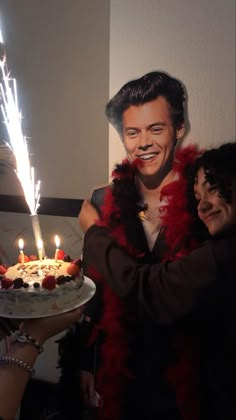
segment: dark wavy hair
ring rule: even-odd
[[[157,71],[148,73],[138,79],[132,80],[125,84],[111,100],[107,104],[105,112],[109,122],[113,125],[120,135],[122,137],[123,126],[122,121],[124,111],[133,105],[135,106],[142,105],[147,102],[154,100],[159,96],[163,96],[169,104],[170,112],[173,125],[176,129],[180,128],[184,121],[184,106],[186,98],[185,91],[183,85],[176,79],[163,72]]]
[[[200,168],[204,169],[206,179],[210,185],[214,185],[223,199],[230,204],[232,201],[232,178],[236,178],[236,142],[226,143],[217,148],[205,151],[195,162],[192,167],[187,168],[186,173],[188,181],[188,195],[189,209],[196,218],[198,218],[197,211],[197,202],[194,195],[194,186],[197,173]]]

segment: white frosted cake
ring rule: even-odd
[[[20,263],[8,268],[5,274],[0,277],[1,286],[0,287],[0,314],[3,316],[18,317],[33,317],[51,315],[72,309],[77,306],[78,300],[83,291],[84,279],[78,263],[65,262],[61,260],[46,259],[41,261],[32,261],[25,263]]]

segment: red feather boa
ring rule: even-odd
[[[100,322],[93,330],[92,342],[100,330],[105,331],[106,338],[101,350],[101,365],[97,374],[97,388],[104,400],[104,406],[98,409],[98,420],[122,420],[122,393],[124,384],[132,378],[126,367],[127,359],[129,355],[131,330],[127,328],[127,320],[130,315],[128,309],[122,300],[115,295],[112,291],[102,280],[91,266],[89,275],[98,282],[102,282],[104,310]],[[163,224],[166,228],[166,240],[169,247],[168,259],[188,254],[197,244],[191,237],[191,228],[192,220],[186,209],[186,181],[183,174],[186,166],[194,162],[198,154],[196,148],[190,146],[177,152],[174,168],[180,178],[163,188],[162,195],[168,198],[168,205],[163,214]],[[126,249],[129,254],[139,258],[142,254],[129,243],[126,233],[126,224],[136,220],[134,215],[137,210],[138,195],[136,198],[134,190],[136,190],[134,179],[136,171],[136,164],[130,165],[128,160],[124,160],[121,165],[117,165],[113,173],[113,189],[107,188],[104,204],[101,209],[102,217],[98,224],[110,227],[111,233],[116,239],[120,246]],[[180,359],[178,365],[170,367],[167,373],[168,382],[175,388],[177,401],[184,420],[195,420],[197,411],[190,390],[188,377],[192,375],[190,359],[186,344],[181,340],[177,345],[183,355]],[[115,198],[124,188],[130,190],[134,196],[127,195],[128,200],[118,205]],[[188,397],[191,401],[190,411],[185,404]],[[182,384],[180,378],[184,373]]]
[[[178,150],[175,156],[174,170],[178,175],[178,179],[164,187],[161,192],[161,201],[165,196],[168,200],[168,204],[166,208],[163,208],[162,224],[165,228],[165,235],[169,251],[167,256],[169,260],[171,257],[177,258],[188,254],[200,244],[192,236],[192,229],[193,220],[187,209],[187,180],[184,174],[187,166],[192,165],[201,152],[198,151],[195,146],[189,146],[185,148]]]

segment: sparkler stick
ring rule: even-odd
[[[1,31],[0,32],[1,53],[0,62],[0,67],[2,75],[2,80],[0,84],[1,106],[2,115],[6,126],[9,138],[9,142],[5,142],[15,157],[16,167],[15,172],[19,180],[23,190],[25,198],[29,208],[31,216],[33,230],[36,243],[37,244],[39,239],[43,242],[37,211],[39,207],[40,195],[40,181],[35,182],[35,173],[33,168],[30,163],[28,148],[26,138],[23,134],[21,124],[22,117],[18,105],[16,80],[10,77],[7,68],[6,57],[4,53],[2,55],[3,47],[3,41]],[[44,248],[43,250],[43,255],[45,255]]]

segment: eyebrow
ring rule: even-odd
[[[200,185],[204,186],[205,185],[209,182],[206,180],[204,180]],[[194,181],[194,185],[200,184],[199,183],[198,179],[197,177]]]
[[[166,127],[167,124],[163,122],[155,122],[157,123],[153,123],[148,126],[148,130],[149,129],[155,126],[159,126]]]
[[[162,122],[156,122],[151,124],[146,127],[148,130],[155,126],[157,126],[166,127],[167,125],[166,123]],[[139,128],[134,126],[135,127],[131,126],[127,126],[126,128],[125,126],[125,131],[130,130],[139,130]]]
[[[194,179],[193,191],[195,195],[199,192],[196,190],[199,184],[198,182],[198,178],[197,175]],[[209,184],[209,180],[208,182],[206,179],[199,185],[203,187],[207,184]]]

